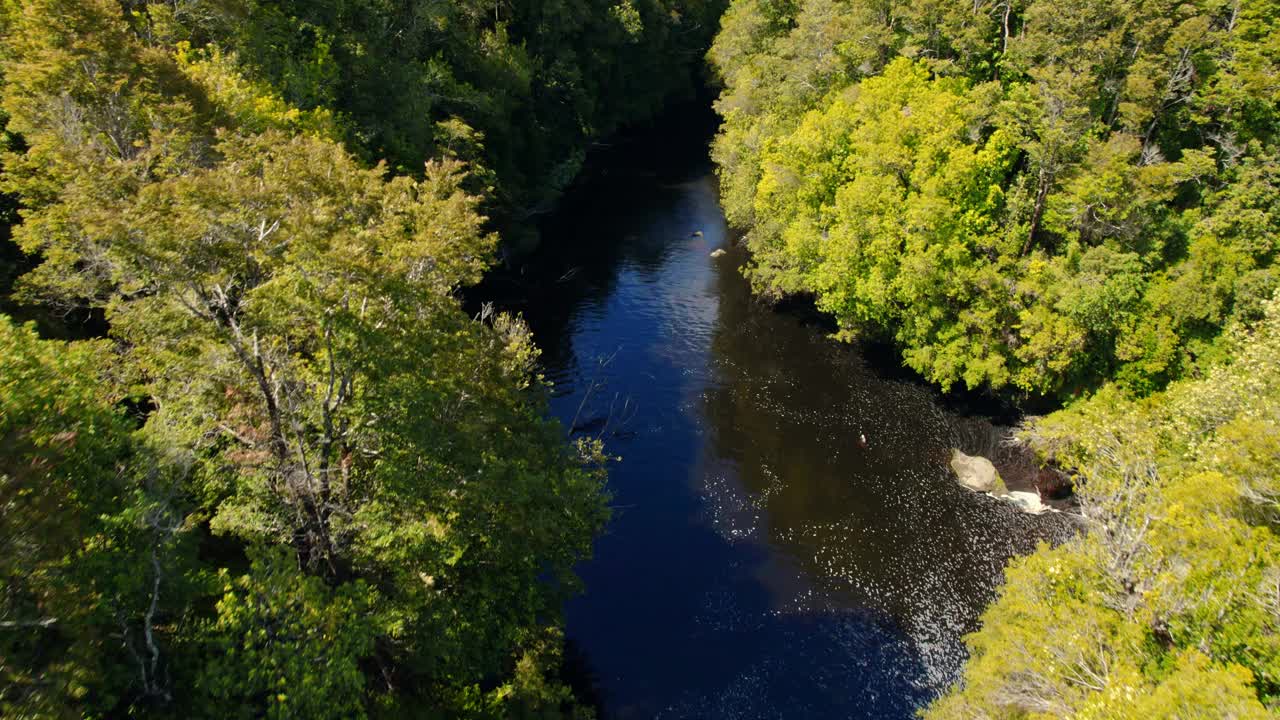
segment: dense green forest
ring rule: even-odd
[[[1079,487],[1087,532],[1061,547],[1045,548],[1010,565],[1002,595],[984,614],[982,629],[968,639],[972,655],[962,684],[930,708],[929,718],[1105,718],[1135,720],[1154,718],[1268,718],[1280,710],[1280,435],[1280,301],[1264,303],[1264,320],[1249,332],[1233,333],[1223,341],[1233,360],[1194,380],[1184,380],[1143,401],[1130,400],[1114,387],[1028,426],[1025,439],[1049,459],[1078,469],[1086,481]]]
[[[905,364],[936,385],[1060,401],[1065,409],[1024,423],[1020,442],[1075,479],[1083,520],[1079,536],[1016,561],[976,634],[963,680],[925,711],[933,718],[1263,718],[1280,711],[1280,222],[1280,4],[1277,0],[900,2],[884,0],[574,0],[0,0],[0,309],[41,323],[0,318],[0,712],[5,717],[590,717],[563,676],[562,605],[609,514],[603,447],[553,422],[530,331],[517,316],[464,312],[459,296],[508,252],[531,244],[533,222],[578,174],[591,144],[695,91],[705,52],[720,83],[722,126],[713,146],[726,214],[746,235],[749,280],[761,297],[808,296],[837,323],[840,339],[892,341]]]
[[[497,313],[465,314],[456,295],[494,262],[499,242],[486,213],[518,220],[548,201],[574,176],[588,143],[626,121],[642,120],[670,95],[688,92],[715,23],[715,4],[637,0],[610,2],[437,2],[214,0],[5,0],[0,5],[4,208],[16,245],[3,254],[9,303],[93,321],[62,334],[99,336],[67,343],[0,316],[0,715],[7,717],[556,717],[585,715],[560,677],[562,601],[577,586],[571,566],[587,554],[607,515],[600,444],[573,442],[547,414],[535,348],[521,320]]]
[[[1042,459],[1076,474],[1086,531],[1063,546],[1042,549],[1009,567],[1005,589],[969,642],[972,658],[962,682],[927,711],[934,718],[1261,718],[1280,709],[1280,414],[1276,245],[1280,227],[1280,5],[1270,0],[907,3],[873,0],[734,0],[709,56],[724,86],[717,107],[725,121],[714,145],[726,211],[753,254],[746,272],[760,295],[809,295],[837,321],[843,339],[889,339],[907,365],[937,384],[1057,398],[1068,408],[1026,424],[1021,437]]]
[[[734,2],[710,56],[726,86],[717,106],[726,122],[715,146],[729,219],[750,229],[751,279],[764,294],[812,293],[849,338],[881,334],[896,340],[905,363],[934,382],[1072,396],[1110,378],[1135,393],[1148,393],[1222,358],[1221,331],[1232,323],[1256,321],[1276,285],[1274,240],[1280,226],[1276,204],[1280,37],[1280,12],[1269,2],[906,3],[849,1],[761,2]]]

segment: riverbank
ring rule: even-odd
[[[973,440],[930,387],[880,374],[856,347],[832,342],[819,326],[755,301],[739,270],[746,258],[730,239],[704,144],[697,155],[662,154],[637,142],[624,165],[599,164],[544,222],[545,244],[516,277],[484,285],[499,308],[523,312],[543,353],[542,368],[553,385],[553,412],[579,436],[599,437],[619,460],[609,470],[615,517],[581,571],[586,592],[567,606],[568,638],[580,651],[608,718],[774,716],[781,712],[833,717],[906,718],[954,680],[966,655],[961,639],[993,596],[1006,560],[1069,531],[1058,518],[1029,516],[959,488],[946,465],[952,448]]]

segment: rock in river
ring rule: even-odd
[[[1009,501],[1026,513],[1039,515],[1051,509],[1042,503],[1039,494],[1035,492],[1017,491],[1013,491],[1002,497]]]
[[[997,471],[991,461],[981,456],[970,456],[957,449],[953,449],[950,464],[959,481],[964,487],[977,492],[984,492],[998,494],[1003,494],[1007,491]]]

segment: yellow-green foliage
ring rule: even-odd
[[[1009,371],[998,350],[1001,344],[999,314],[1010,292],[1000,281],[1001,265],[992,261],[1008,243],[998,230],[1005,198],[1000,183],[1015,158],[1011,135],[999,130],[977,144],[971,138],[990,111],[989,99],[959,78],[931,79],[924,66],[900,57],[880,74],[829,98],[829,104],[807,114],[792,134],[766,145],[755,201],[755,215],[769,220],[752,232],[753,280],[762,288],[783,292],[817,291],[819,306],[839,319],[843,334],[852,337],[868,325],[894,327],[908,364],[948,383],[961,378],[970,386],[1006,384]],[[928,313],[903,313],[901,308],[930,306]]]
[[[808,293],[839,323],[842,337],[891,336],[907,364],[944,388],[957,384],[1070,396],[1114,379],[1128,392],[1143,395],[1222,359],[1221,330],[1237,320],[1257,320],[1260,305],[1277,287],[1275,236],[1280,235],[1280,154],[1277,149],[1280,13],[1266,0],[1241,2],[1145,0],[1124,3],[1021,1],[970,4],[856,0],[735,1],[708,56],[725,86],[716,106],[725,120],[713,148],[729,221],[748,230],[753,285],[765,295]]]
[[[179,41],[175,47],[175,58],[181,71],[204,89],[210,101],[222,112],[227,113],[226,123],[245,130],[261,132],[270,128],[340,140],[341,132],[330,109],[321,107],[306,111],[290,105],[265,83],[255,82],[244,76],[234,55],[229,55],[214,45],[193,49],[189,41]]]
[[[414,175],[390,176],[384,165],[368,166],[340,143],[335,114],[326,108],[299,109],[272,86],[241,76],[232,55],[187,42],[209,28],[184,26],[175,12],[225,12],[198,4],[132,4],[128,13],[114,0],[32,0],[4,15],[2,105],[21,140],[4,158],[3,186],[23,201],[14,240],[41,262],[19,282],[26,299],[95,308],[110,327],[109,343],[48,344],[0,320],[0,506],[4,506],[1,618],[7,624],[0,648],[0,709],[6,716],[341,717],[557,715],[571,703],[556,675],[559,608],[606,515],[599,447],[566,445],[561,427],[548,420],[529,333],[516,317],[470,318],[455,294],[489,267],[496,247],[464,163],[453,157],[420,162]],[[131,397],[136,431],[110,400]]]
[[[115,607],[127,623],[132,609],[119,595],[125,591],[107,574],[94,578],[95,567],[121,538],[111,538],[109,518],[132,504],[130,485],[124,477],[123,464],[132,452],[128,425],[122,414],[114,410],[99,376],[108,350],[103,344],[41,341],[30,327],[16,327],[5,316],[0,316],[0,488],[5,520],[0,525],[0,616],[7,625],[0,635],[0,713],[7,717],[73,716],[77,700],[101,691],[111,647],[120,646],[109,637],[116,627],[102,607],[84,601],[86,597],[101,596],[105,607]]]
[[[1234,360],[1200,380],[1183,381],[1141,402],[1108,392],[1031,424],[1026,439],[1045,455],[1080,470],[1085,535],[1060,547],[1042,549],[1010,566],[1001,598],[983,615],[983,628],[969,639],[972,655],[963,683],[929,709],[929,717],[1267,718],[1280,704],[1280,487],[1280,300],[1265,304],[1265,318],[1253,331],[1231,333]]]
[[[360,660],[370,654],[375,634],[377,593],[360,581],[332,590],[320,579],[302,574],[284,551],[272,550],[255,557],[250,573],[233,580],[224,576],[224,594],[217,603],[216,618],[207,628],[209,658],[196,681],[196,686],[222,708],[221,716],[252,718],[338,717],[364,718],[365,680],[359,667]]]

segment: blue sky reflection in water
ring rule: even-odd
[[[544,231],[544,246],[526,283],[523,310],[541,347],[547,375],[555,384],[554,413],[583,433],[602,436],[619,461],[609,470],[615,515],[590,562],[580,567],[587,591],[567,607],[568,633],[593,673],[608,718],[906,718],[956,677],[964,656],[962,639],[994,592],[1006,559],[1063,530],[1060,518],[1027,516],[956,487],[945,466],[953,445],[977,452],[991,439],[940,409],[933,391],[916,383],[890,380],[866,367],[856,348],[835,344],[817,327],[754,302],[738,269],[746,260],[729,242],[710,167],[706,162],[677,175],[614,168],[572,193]]]

